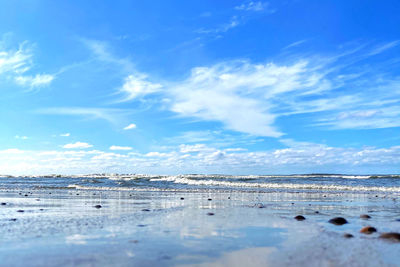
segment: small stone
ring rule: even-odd
[[[102,208],[102,206],[100,205],[95,205],[94,207],[98,209]]]
[[[181,196],[180,200],[184,200],[183,196],[182,198]]]
[[[348,223],[346,219],[342,217],[336,217],[331,219],[330,218],[329,223],[331,223],[335,225],[341,225],[346,224]]]
[[[367,227],[363,227],[360,231],[360,233],[367,234],[371,234],[378,231],[377,230],[377,229],[371,226],[365,226]]]
[[[265,207],[262,203],[258,203],[257,205],[256,203],[256,207],[261,208],[265,208]]]
[[[366,214],[362,214],[361,216],[360,214],[360,218],[365,219],[369,219],[372,217]]]
[[[142,211],[150,212],[149,211],[151,210],[149,209],[142,209]]]
[[[29,195],[27,194],[23,195],[27,197]]]
[[[353,238],[354,236],[352,234],[346,233],[343,235],[343,237],[348,238]]]
[[[140,224],[136,226],[140,227],[146,227],[148,225]]]
[[[386,232],[388,233],[383,233],[380,235],[380,239],[381,238],[395,242],[400,242],[400,233],[392,232]]]
[[[0,204],[2,205],[6,205],[8,204],[4,202],[2,203]]]
[[[293,218],[299,221],[302,221],[306,219],[305,217],[301,215],[298,215]]]
[[[212,201],[212,199],[210,198],[208,198],[208,201]]]
[[[316,211],[313,213],[318,214],[319,214],[319,211]]]
[[[24,212],[24,210],[17,210],[17,212],[21,212],[20,213]]]
[[[213,216],[215,214],[211,212],[208,212],[207,215],[209,216]]]

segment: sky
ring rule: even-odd
[[[133,173],[158,174],[212,173],[225,174],[274,174],[319,173],[372,174],[400,173],[400,15],[400,1],[353,1],[285,0],[267,1],[225,0],[78,1],[26,0],[16,1],[6,0],[0,2],[0,174],[25,175],[36,174]]]

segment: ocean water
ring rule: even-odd
[[[9,176],[5,177],[0,177],[0,188],[21,190],[28,189],[55,189],[104,190],[127,191],[226,191],[234,192],[236,191],[267,192],[277,192],[281,191],[290,192],[297,192],[301,191],[314,192],[373,192],[400,193],[400,175],[360,175],[314,174],[279,176],[270,175],[250,176],[208,175],[193,174],[189,175],[163,176],[141,175],[134,174],[124,175],[97,174],[93,175],[69,176],[40,176],[18,177]]]

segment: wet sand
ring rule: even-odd
[[[0,266],[7,266],[400,266],[400,243],[379,239],[381,232],[400,232],[400,199],[397,195],[380,194],[276,192],[268,193],[236,192],[161,192],[58,190],[38,190],[20,191],[0,190]],[[334,217],[344,217],[349,223],[339,226],[327,222]],[[360,228],[373,225],[378,231],[370,234],[359,233]],[[300,221],[293,218],[300,214],[306,218]],[[363,214],[371,215],[370,219],[359,218]],[[355,236],[350,238],[343,237],[346,233]]]

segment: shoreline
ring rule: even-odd
[[[110,266],[114,264],[122,266],[229,266],[234,263],[239,264],[291,266],[295,265],[326,266],[350,265],[355,266],[396,266],[400,256],[400,244],[387,242],[378,238],[380,232],[399,230],[398,202],[382,194],[376,197],[366,193],[339,193],[241,192],[205,192],[119,191],[27,189],[23,191],[0,189],[0,200],[7,205],[0,206],[2,242],[0,246],[0,257],[2,266],[31,266],[54,266],[59,264],[69,266]],[[346,225],[336,226],[328,223],[329,218],[343,216],[350,222]],[[378,232],[367,236],[358,232],[366,224],[378,227]],[[366,221],[358,217],[362,214],[370,214],[372,218]],[[297,221],[293,218],[297,215],[303,215],[307,220]],[[343,237],[343,233],[351,233],[355,238],[347,239]]]

